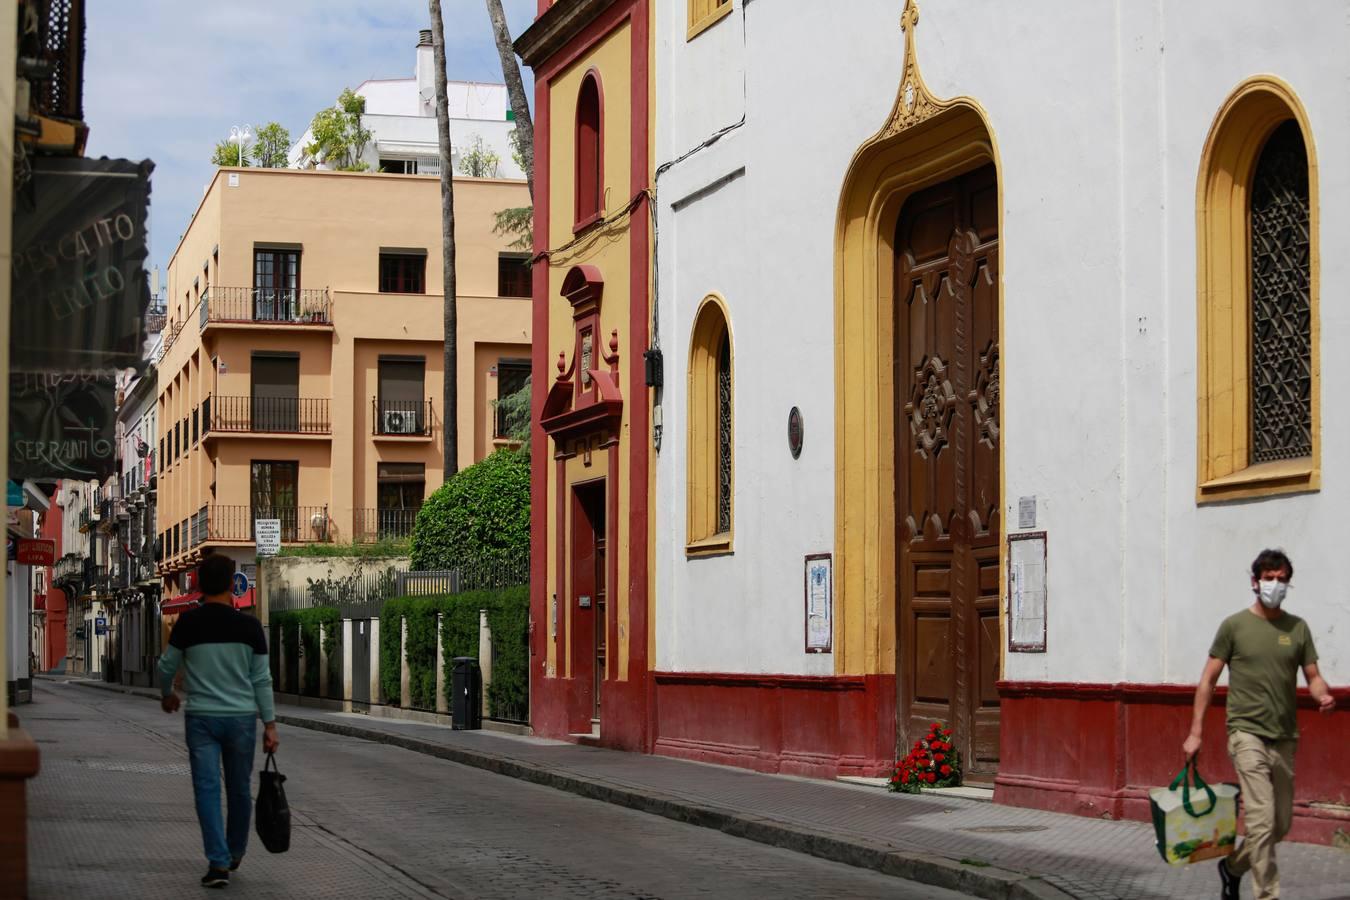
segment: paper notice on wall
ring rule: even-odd
[[[806,653],[830,652],[832,647],[832,570],[830,555],[815,555],[806,557]]]
[[[1016,652],[1043,652],[1046,647],[1047,617],[1046,544],[1045,534],[1013,535],[1009,541],[1009,650]]]

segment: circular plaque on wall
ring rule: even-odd
[[[798,408],[794,406],[790,410],[788,418],[788,442],[790,453],[794,459],[798,459],[802,451],[804,435],[804,426],[802,416]]]

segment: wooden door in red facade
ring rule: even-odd
[[[578,485],[573,489],[571,575],[571,657],[573,692],[569,712],[569,733],[583,734],[598,730],[600,719],[601,689],[605,670],[606,572],[605,485],[603,481]]]
[[[912,195],[904,205],[897,226],[895,245],[896,522],[898,591],[897,642],[897,747],[906,748],[935,720],[950,726],[970,781],[988,781],[996,771],[999,751],[997,682],[1000,668],[999,553],[1001,534],[999,460],[999,304],[997,180],[994,166],[990,165]]]

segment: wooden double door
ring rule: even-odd
[[[970,782],[990,781],[997,768],[999,745],[1000,604],[999,349],[998,205],[996,171],[989,165],[912,195],[902,207],[895,238],[895,442],[898,629],[897,654],[897,743],[902,752],[936,720],[951,728]]]

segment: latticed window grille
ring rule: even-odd
[[[1278,127],[1267,141],[1256,166],[1250,195],[1251,321],[1251,462],[1256,463],[1303,457],[1311,454],[1311,354],[1309,181],[1305,146],[1297,123],[1291,120]]]
[[[729,335],[724,332],[720,341],[717,362],[717,533],[725,533],[731,531],[732,477],[732,394]]]

